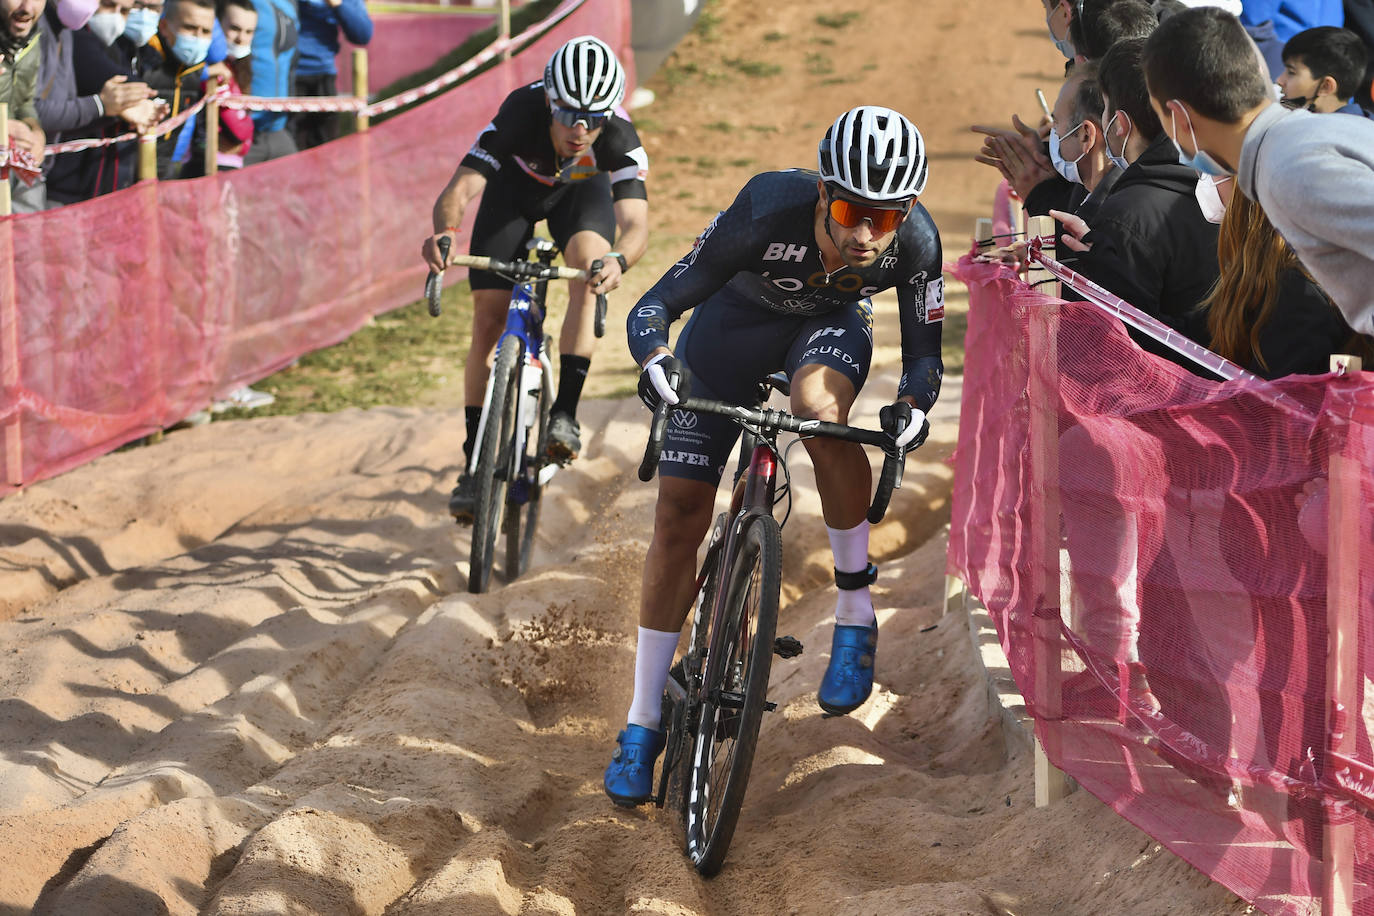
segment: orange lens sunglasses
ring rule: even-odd
[[[842,198],[831,196],[829,204],[829,211],[831,216],[837,223],[846,228],[855,228],[865,219],[869,220],[876,234],[881,235],[892,231],[898,227],[909,213],[911,206],[910,202],[902,209],[882,208],[864,205]]]

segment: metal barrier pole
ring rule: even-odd
[[[1059,464],[1058,460],[1057,311],[1048,307],[1032,309],[1029,324],[1030,477],[1029,490],[1032,584],[1035,606],[1033,622],[1034,707],[1038,718],[1051,724],[1062,717],[1061,600]],[[1035,791],[1037,808],[1062,799],[1071,790],[1066,776],[1049,762],[1060,757],[1059,735],[1053,724],[1043,730],[1046,747],[1037,739],[1035,754]],[[1055,221],[1046,215],[1029,219],[1029,235],[1052,240],[1043,250],[1054,258]],[[1058,297],[1059,285],[1048,271],[1031,265],[1027,280],[1039,291]]]
[[[220,121],[220,104],[217,92],[220,84],[217,76],[207,81],[206,90],[209,93],[204,111],[205,123],[205,133],[204,170],[206,175],[214,175],[218,169],[218,153]]]
[[[1328,641],[1326,680],[1327,686],[1327,751],[1355,757],[1359,720],[1361,716],[1358,653],[1361,608],[1360,581],[1360,556],[1361,468],[1358,460],[1359,430],[1352,424],[1346,426],[1343,449],[1329,455],[1328,484],[1328,588],[1327,611]],[[1336,807],[1329,798],[1323,802],[1325,887],[1322,897],[1322,916],[1352,913],[1354,901],[1354,843],[1355,817],[1348,807]],[[1357,357],[1332,356],[1331,370],[1359,371],[1362,363]],[[1336,766],[1329,756],[1322,769],[1328,771]]]
[[[353,96],[366,106],[368,99],[368,60],[366,48],[355,48],[352,53],[353,87]],[[366,132],[369,128],[370,117],[365,111],[359,110],[356,115],[356,131],[360,133]]]
[[[10,183],[8,178],[0,179],[0,369],[3,373],[0,382],[8,391],[17,391],[20,381],[19,329],[13,237],[13,221],[5,218],[11,215]],[[4,424],[4,455],[5,483],[18,486],[23,484],[23,459],[21,411],[17,410]],[[0,101],[0,149],[9,149],[8,122],[9,104]]]

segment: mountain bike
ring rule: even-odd
[[[789,659],[801,654],[804,646],[792,636],[776,637],[782,562],[782,529],[791,510],[790,472],[776,438],[783,432],[835,438],[884,448],[885,459],[868,518],[874,524],[884,516],[893,490],[900,487],[905,450],[895,446],[895,434],[793,416],[787,411],[746,407],[713,400],[688,398],[672,409],[662,404],[655,413],[639,477],[648,482],[655,474],[670,410],[717,414],[731,418],[744,432],[731,507],[715,519],[699,573],[687,651],[672,667],[662,701],[666,748],[654,802],[660,809],[671,801],[683,820],[686,854],[702,876],[716,875],[725,860],[743,801],[763,713],[777,708],[766,696],[773,654]],[[778,373],[760,385],[760,405],[774,388],[787,394],[787,378]],[[774,508],[786,499],[788,505],[781,524],[774,516]],[[779,469],[785,481],[779,490]]]
[[[560,467],[546,457],[549,419],[555,388],[553,364],[549,356],[552,340],[543,332],[548,282],[553,279],[586,279],[599,270],[599,260],[587,271],[552,264],[559,251],[547,239],[533,238],[527,246],[534,260],[504,261],[482,256],[459,255],[449,258],[450,239],[439,240],[440,255],[445,263],[493,272],[513,281],[506,326],[498,342],[494,363],[488,379],[474,447],[466,469],[478,482],[470,553],[469,592],[482,593],[489,587],[499,533],[505,532],[504,578],[512,582],[529,568],[544,489]],[[431,317],[439,317],[443,272],[429,272],[425,292]],[[604,294],[597,294],[593,327],[598,338],[604,335],[607,303]]]

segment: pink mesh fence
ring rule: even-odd
[[[628,65],[630,25],[627,0],[584,0],[563,5],[553,19],[574,10],[523,52],[462,86],[361,133],[252,168],[187,181],[153,182],[58,210],[0,220],[0,492],[50,476],[183,418],[229,390],[261,378],[307,352],[344,340],[371,316],[419,299],[426,271],[418,255],[434,200],[467,148],[510,90],[539,77],[552,50],[575,34],[592,33],[608,41]],[[455,333],[436,322],[435,333]]]
[[[1211,382],[1137,348],[1118,321],[1089,303],[1068,303],[1034,292],[1008,268],[963,258],[955,271],[971,292],[948,567],[987,605],[1050,761],[1165,846],[1267,913],[1374,913],[1374,725],[1371,508],[1374,498],[1374,387],[1368,374]]]

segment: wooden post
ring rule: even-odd
[[[0,382],[6,390],[16,393],[21,380],[19,345],[19,328],[13,236],[13,221],[4,217],[11,216],[10,179],[0,179],[0,281],[0,373]],[[21,412],[17,409],[15,414],[5,421],[3,430],[5,483],[17,486],[24,484]],[[0,148],[9,149],[8,104],[0,102]]]
[[[352,54],[353,82],[353,95],[365,105],[368,101],[368,60],[366,48],[354,48]],[[361,133],[366,132],[369,128],[370,117],[365,111],[359,110],[356,116],[356,132]]]
[[[1360,618],[1362,609],[1360,583],[1361,511],[1363,503],[1359,457],[1360,429],[1353,424],[1345,425],[1343,447],[1331,450],[1328,472],[1328,586],[1327,615],[1328,637],[1327,666],[1327,750],[1352,757],[1357,753],[1356,742],[1361,714],[1358,654]],[[1354,816],[1348,808],[1334,808],[1329,800],[1324,806],[1324,856],[1325,885],[1322,901],[1323,916],[1352,913],[1354,901]],[[1331,371],[1359,371],[1362,363],[1358,357],[1340,355],[1331,357]],[[1326,768],[1335,766],[1328,758]]]
[[[0,217],[12,215],[12,205],[9,179],[0,182]],[[0,101],[0,149],[9,149],[8,114],[8,104]]]
[[[139,136],[138,181],[157,180],[157,133],[149,133]]]
[[[985,247],[985,243],[992,243],[994,234],[993,227],[993,220],[990,218],[978,218],[975,220],[974,239],[978,244],[977,249],[978,253],[984,253],[989,250],[989,247]]]
[[[216,174],[218,169],[218,154],[220,123],[220,103],[218,95],[219,77],[212,77],[207,83],[206,91],[209,93],[204,111],[205,123],[205,153],[204,170],[206,175]]]
[[[1036,604],[1032,623],[1034,684],[1033,705],[1039,718],[1051,724],[1062,717],[1062,708],[1060,544],[1060,515],[1058,445],[1057,309],[1036,306],[1030,314],[1028,343],[1030,371],[1028,380],[1030,469],[1029,491],[1032,586],[1030,592]],[[1035,790],[1037,807],[1043,807],[1065,797],[1070,789],[1067,778],[1049,762],[1060,757],[1059,737],[1052,724],[1046,731],[1046,747],[1037,740],[1035,758]],[[1047,271],[1032,265],[1027,279],[1040,292],[1058,296],[1058,285],[1034,285],[1053,278]],[[1054,238],[1054,220],[1046,216],[1030,219],[1029,235]],[[1053,245],[1044,249],[1053,258]]]
[[[510,0],[499,0],[499,40],[506,41],[511,37],[511,15]],[[510,61],[511,53],[508,46],[503,49],[502,55],[503,61]]]

